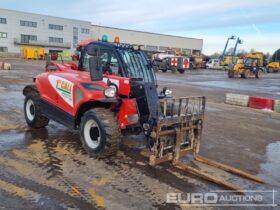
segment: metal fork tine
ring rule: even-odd
[[[182,98],[180,98],[179,101],[178,114],[179,118],[181,115],[182,101]]]
[[[177,99],[172,99],[171,111],[170,115],[171,113],[171,117],[173,117],[174,113],[174,109],[175,101]]]
[[[163,109],[164,118],[166,118],[167,104],[167,100],[164,100],[164,111]]]
[[[189,100],[190,99],[186,98],[186,101],[185,112],[186,117],[188,114],[189,104]]]

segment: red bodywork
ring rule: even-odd
[[[118,86],[118,94],[115,98],[119,98],[121,102],[109,104],[111,109],[118,107],[118,112],[116,115],[118,121],[121,129],[125,129],[130,125],[138,124],[138,120],[133,121],[129,121],[129,119],[139,119],[137,118],[129,118],[138,114],[137,106],[135,98],[130,98],[130,78],[126,78],[115,75],[104,75],[103,81],[92,81],[90,77],[90,73],[85,71],[78,71],[78,65],[73,62],[66,63],[64,64],[52,62],[50,66],[55,66],[57,71],[51,71],[50,67],[46,68],[46,72],[39,75],[36,79],[36,84],[42,99],[52,104],[76,118],[78,116],[80,107],[87,102],[96,102],[111,99],[106,97],[102,89],[109,88],[107,84],[108,78]],[[81,83],[94,84],[101,88],[101,90],[90,90],[85,88]],[[77,98],[77,88],[83,93],[83,97],[78,101]]]

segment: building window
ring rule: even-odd
[[[27,43],[27,44],[31,41],[37,41],[37,36],[31,35],[25,35],[21,34],[21,43]]]
[[[7,38],[7,33],[5,32],[0,32],[0,38]]]
[[[158,49],[158,47],[156,46],[147,45],[146,48],[147,51],[157,51]]]
[[[63,43],[63,38],[53,37],[49,37],[49,42],[58,43]]]
[[[81,33],[85,34],[89,34],[90,33],[90,29],[85,28],[81,28]]]
[[[182,49],[182,52],[186,55],[191,55],[191,49]]]
[[[28,21],[20,20],[20,26],[31,27],[37,28],[37,22]]]
[[[49,24],[49,29],[52,30],[58,30],[62,31],[63,30],[63,26],[59,25]]]
[[[8,52],[8,47],[1,47],[0,45],[0,52]]]
[[[168,51],[169,48],[167,47],[159,47],[159,51]]]
[[[73,48],[76,48],[78,41],[78,28],[77,27],[73,27]]]
[[[199,50],[192,50],[192,54],[195,55],[201,56],[199,55],[201,55],[201,51]]]
[[[7,19],[5,18],[0,18],[0,24],[7,24]]]

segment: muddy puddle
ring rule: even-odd
[[[11,79],[20,79],[21,77],[20,76],[12,75],[4,75],[6,76],[1,76],[2,78]]]
[[[280,190],[280,141],[276,141],[276,142],[269,144],[266,148],[266,158],[265,163],[261,164],[261,176],[263,176],[265,178],[266,182],[271,184],[272,185],[273,185]]]
[[[31,144],[29,143],[32,142],[32,135],[29,135],[29,133],[27,133],[17,130],[11,130],[9,131],[1,132],[0,137],[0,151],[4,151],[16,148],[20,148],[25,145],[27,144]]]
[[[269,93],[276,92],[279,90],[279,86],[273,85],[267,86],[267,84],[265,84],[265,85],[259,82],[249,83],[250,82],[244,83],[238,80],[234,81],[216,81],[198,82],[189,82],[189,84],[190,84],[207,87],[211,87],[228,89],[243,90],[252,90],[256,91],[260,93]]]

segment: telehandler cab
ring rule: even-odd
[[[66,126],[80,131],[81,140],[84,148],[91,157],[104,158],[112,155],[117,152],[123,135],[127,133],[136,133],[144,132],[147,138],[147,144],[150,149],[150,164],[155,165],[167,161],[172,161],[175,166],[206,179],[241,192],[243,189],[182,163],[179,158],[191,152],[196,160],[246,177],[261,182],[259,178],[229,166],[205,159],[198,155],[206,101],[205,97],[197,97],[173,99],[170,95],[170,91],[166,88],[158,93],[156,79],[151,65],[145,56],[140,46],[117,43],[110,43],[103,39],[103,41],[84,40],[77,45],[80,52],[78,65],[74,63],[52,63],[49,59],[46,64],[46,72],[40,74],[34,80],[36,85],[28,85],[22,90],[25,97],[24,108],[25,118],[28,125],[33,128],[42,128],[48,125],[50,119]]]
[[[263,65],[264,61],[264,57],[263,53],[257,52],[253,53],[249,53],[243,61],[232,66],[231,69],[228,70],[228,78],[233,78],[237,76],[241,76],[241,78],[250,78],[254,77],[258,79],[262,78],[264,74],[264,70]]]

